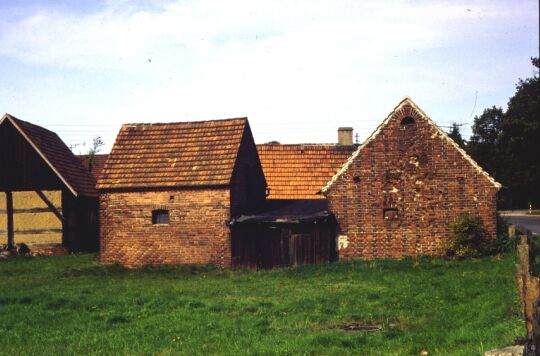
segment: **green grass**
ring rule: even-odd
[[[532,215],[540,215],[540,210],[533,210],[529,212],[527,212],[527,214]]]
[[[127,270],[117,266],[100,266],[95,255],[0,259],[0,334],[3,340],[0,350],[2,354],[202,354],[280,354],[307,354],[418,355],[422,348],[428,349],[430,355],[481,355],[486,350],[512,344],[515,338],[524,334],[513,277],[515,256],[509,255],[457,261],[436,258],[396,261],[348,262],[255,272],[222,270],[209,266],[162,267]],[[382,325],[382,331],[349,333],[334,329],[335,325],[351,322]]]

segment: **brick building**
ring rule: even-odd
[[[409,98],[404,98],[376,130],[351,156],[336,175],[329,181],[322,191],[329,201],[329,207],[336,217],[339,237],[339,258],[400,258],[404,256],[432,255],[441,254],[444,250],[445,243],[451,235],[450,225],[463,211],[480,217],[493,238],[496,234],[496,197],[500,185],[479,166]]]
[[[264,202],[266,184],[247,118],[222,120],[161,124],[127,124],[122,126],[98,182],[100,204],[101,260],[104,264],[117,262],[130,267],[148,264],[213,263],[223,266],[231,266],[231,232],[228,224],[232,217],[257,208]]]

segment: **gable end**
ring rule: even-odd
[[[417,106],[409,97],[405,97],[366,140],[358,148],[349,158],[345,164],[341,168],[321,190],[323,194],[328,192],[334,183],[338,180],[340,176],[344,174],[357,157],[363,148],[370,144],[379,134],[383,128],[387,126],[392,120],[402,120],[408,118],[415,122],[420,119],[425,119],[423,120],[435,129],[435,135],[432,137],[438,136],[447,141],[458,151],[465,160],[469,162],[477,172],[486,177],[491,184],[498,189],[502,188],[500,183],[499,183],[485,171],[456,143],[437,125],[426,115],[424,111]],[[411,124],[411,120],[407,120],[407,124]]]

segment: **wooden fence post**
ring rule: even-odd
[[[518,243],[517,249],[518,255],[518,263],[516,266],[516,283],[521,301],[521,307],[526,326],[527,336],[526,355],[530,354],[535,355],[536,350],[540,350],[540,326],[539,322],[540,284],[540,279],[536,276],[535,259],[535,244],[529,230],[523,234],[518,228],[517,233]],[[516,230],[514,225],[514,232]]]
[[[5,192],[6,196],[6,201],[7,223],[7,240],[8,250],[10,250],[14,248],[14,234],[13,211],[13,200],[12,193],[11,191],[7,191]]]

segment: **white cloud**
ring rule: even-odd
[[[340,125],[354,125],[364,138],[404,95],[410,95],[423,107],[437,107],[445,101],[462,102],[465,90],[469,95],[494,88],[497,79],[489,68],[484,71],[472,70],[465,52],[461,63],[445,63],[438,51],[463,46],[476,47],[484,42],[499,41],[499,28],[534,18],[535,1],[529,1],[517,6],[511,2],[479,1],[323,1],[203,1],[156,2],[147,7],[132,7],[129,2],[109,1],[100,10],[90,13],[48,8],[34,10],[21,19],[11,20],[5,15],[0,22],[0,56],[36,66],[77,71],[108,88],[104,99],[97,90],[73,94],[71,104],[48,104],[63,109],[62,115],[79,118],[80,122],[91,122],[98,117],[109,123],[217,118],[249,115],[256,139],[263,141],[274,139],[285,141],[335,141],[335,128]],[[62,83],[73,79],[59,77],[54,80]],[[95,105],[80,109],[89,102]],[[460,112],[471,112],[469,106]],[[96,96],[88,100],[84,95]]]

